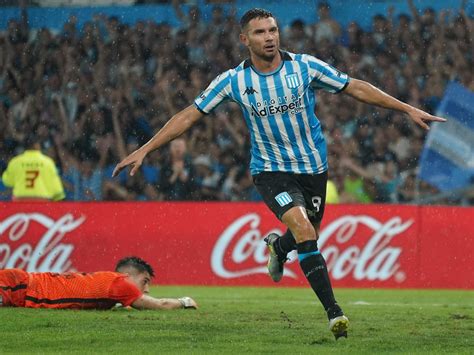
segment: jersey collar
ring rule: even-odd
[[[280,71],[283,66],[285,61],[292,61],[292,59],[290,55],[285,51],[279,50],[281,57],[282,60],[278,68],[271,72],[267,73],[263,73],[259,71],[254,67],[250,58],[246,59],[244,63],[244,69],[249,68],[249,67],[257,74],[261,76],[267,76],[272,75]]]

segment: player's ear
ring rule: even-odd
[[[240,41],[244,46],[248,47],[249,42],[248,40],[248,36],[246,34],[242,33],[240,33],[239,37]]]

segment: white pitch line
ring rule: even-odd
[[[466,304],[438,303],[394,303],[374,302],[356,301],[354,302],[348,302],[348,304],[359,306],[386,306],[405,307],[409,306],[420,307],[426,306],[437,307],[474,307],[474,305],[470,304]]]

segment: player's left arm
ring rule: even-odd
[[[61,200],[65,198],[65,194],[62,182],[55,164],[51,159],[49,166],[49,169],[44,171],[47,173],[47,179],[49,186],[51,190],[51,198],[53,201],[57,201]]]
[[[373,105],[403,112],[409,115],[412,120],[424,129],[429,130],[429,125],[425,122],[430,122],[434,121],[441,122],[445,122],[446,119],[436,116],[434,116],[424,111],[403,102],[393,97],[369,83],[365,81],[351,78],[351,79],[343,92],[351,96],[360,101]]]
[[[197,309],[198,307],[196,302],[192,298],[188,297],[178,298],[180,299],[164,298],[158,299],[147,295],[143,295],[136,300],[130,305],[134,308],[144,310],[161,310],[184,309]]]

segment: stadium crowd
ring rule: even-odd
[[[142,167],[142,173],[131,177],[124,172],[116,179],[110,179],[115,164],[150,138],[173,114],[192,102],[216,75],[240,63],[246,56],[246,49],[238,44],[240,28],[236,16],[216,6],[209,22],[202,21],[198,7],[183,13],[178,1],[173,6],[183,26],[174,28],[164,23],[138,22],[132,26],[121,23],[120,18],[97,15],[80,29],[75,17],[70,17],[58,34],[46,28],[34,31],[28,29],[26,18],[10,20],[7,31],[0,38],[0,172],[4,170],[9,159],[22,150],[27,133],[33,131],[41,139],[44,151],[56,161],[66,190],[66,199],[79,201],[110,200],[259,200],[248,170],[249,134],[236,104],[225,104],[197,124],[183,137],[172,142],[167,149],[152,153]],[[374,17],[371,31],[365,31],[354,22],[343,28],[331,15],[329,6],[322,2],[318,7],[317,21],[311,25],[298,20],[280,31],[282,47],[290,51],[312,54],[354,77],[369,81],[410,104],[433,113],[449,81],[457,81],[474,91],[473,62],[473,20],[461,10],[457,13],[427,9],[419,13],[409,0],[412,12],[395,17],[392,11]],[[409,203],[424,195],[436,193],[436,189],[416,179],[416,170],[426,134],[400,114],[358,103],[345,95],[333,95],[320,92],[316,112],[321,121],[327,138],[331,179],[338,192],[340,202],[394,202]]]

